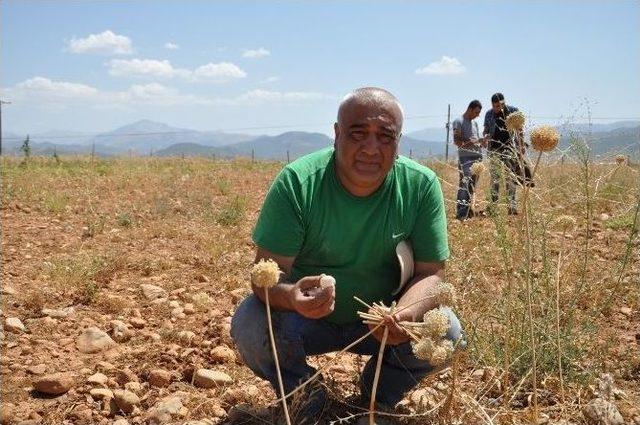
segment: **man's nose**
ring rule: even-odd
[[[366,139],[362,143],[361,151],[367,154],[372,155],[376,155],[379,150],[379,142],[375,133],[370,133]]]

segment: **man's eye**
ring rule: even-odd
[[[380,136],[380,140],[385,144],[389,144],[394,142],[396,138],[394,135],[390,134],[383,134]]]
[[[350,133],[353,140],[359,141],[364,140],[366,136],[364,132],[360,131],[355,131]]]

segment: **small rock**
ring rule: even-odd
[[[179,397],[170,397],[159,402],[149,411],[148,422],[153,425],[158,424],[163,424],[172,423],[179,417],[183,417],[188,414],[188,410],[183,405]]]
[[[114,393],[110,390],[105,388],[94,388],[89,391],[89,392],[91,396],[94,400],[102,400],[109,399],[114,397]]]
[[[75,310],[73,306],[72,306],[61,309],[51,309],[43,308],[41,311],[42,314],[49,317],[57,319],[62,319],[67,317],[75,312]]]
[[[124,390],[116,390],[114,393],[114,398],[116,405],[126,414],[132,414],[135,408],[140,402],[140,398],[134,393],[130,391]]]
[[[133,333],[128,327],[127,324],[119,320],[112,320],[110,323],[111,327],[111,331],[113,338],[116,342],[126,342],[132,337]]]
[[[151,386],[158,387],[165,387],[169,385],[171,381],[172,376],[170,372],[162,369],[154,369],[149,372],[149,376],[148,381]]]
[[[177,336],[179,340],[185,343],[190,343],[193,338],[195,337],[195,333],[191,331],[185,331],[187,330],[183,331],[180,331]]]
[[[624,425],[624,420],[622,417],[615,404],[607,400],[600,398],[596,398],[583,407],[582,412],[588,424],[597,425]]]
[[[139,382],[133,381],[131,382],[127,382],[124,386],[126,390],[136,393],[137,395],[141,395],[143,391],[143,387],[141,383]]]
[[[230,293],[231,299],[234,304],[236,304],[240,301],[245,298],[245,293],[246,293],[244,288],[239,288],[232,290]]]
[[[87,378],[87,383],[94,385],[99,385],[103,386],[107,384],[108,378],[107,376],[99,372],[92,375]]]
[[[173,300],[169,302],[169,307],[174,309],[180,307],[180,305],[178,301],[177,300]]]
[[[89,327],[76,339],[76,345],[79,351],[83,353],[94,353],[102,351],[112,347],[116,344],[109,336],[108,334],[95,327]]]
[[[19,318],[14,317],[10,317],[6,319],[5,318],[5,322],[4,329],[9,332],[16,333],[21,333],[25,332],[25,328],[23,324]]]
[[[154,300],[159,298],[163,298],[167,296],[167,292],[162,288],[154,285],[148,284],[141,284],[140,287],[142,291],[144,296],[149,300]]]
[[[171,316],[172,318],[181,319],[185,318],[186,316],[182,307],[177,307],[171,310]]]
[[[234,351],[228,347],[223,345],[213,348],[210,352],[210,357],[213,362],[224,363],[234,363],[236,360],[236,356]]]
[[[92,410],[86,406],[80,405],[73,409],[71,413],[71,418],[73,418],[73,424],[88,424],[92,423]]]
[[[233,382],[232,378],[230,376],[223,372],[206,369],[202,368],[197,370],[194,376],[194,385],[198,387],[205,388],[210,388],[215,387],[221,385],[229,384]]]
[[[137,329],[141,329],[145,327],[147,323],[144,319],[138,317],[134,317],[130,319],[129,322],[133,327]]]
[[[186,303],[183,308],[183,310],[186,315],[190,315],[195,313],[195,309],[194,305],[190,303]]]
[[[44,364],[40,364],[35,366],[31,366],[26,369],[27,372],[32,374],[35,375],[42,375],[46,373],[46,365]]]
[[[124,385],[128,382],[138,382],[139,380],[137,376],[134,372],[127,368],[119,370],[118,370],[116,374],[116,380],[120,385]]]
[[[58,373],[43,376],[36,380],[33,385],[35,390],[42,393],[57,396],[66,393],[74,385],[74,380],[72,375],[65,373]]]
[[[118,419],[111,424],[113,425],[130,425],[130,424],[126,419],[122,418],[120,419]]]
[[[620,314],[621,312],[624,316],[629,317],[631,316],[633,312],[631,308],[624,306],[619,308]]]
[[[0,406],[0,425],[9,425],[14,422],[15,410],[15,406],[11,403],[7,403],[3,402]]]

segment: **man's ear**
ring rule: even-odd
[[[334,141],[334,149],[337,142],[340,134],[340,129],[338,123],[334,123],[334,134],[335,132]]]

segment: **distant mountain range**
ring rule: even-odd
[[[332,145],[333,139],[325,134],[295,131],[282,133],[276,136],[260,136],[212,131],[201,131],[172,127],[166,124],[145,120],[141,120],[105,133],[95,135],[57,130],[30,135],[32,155],[73,154],[89,155],[93,149],[98,156],[113,156],[126,154],[164,156],[216,156],[221,157],[250,156],[254,154],[256,158],[286,160],[288,151],[290,160],[305,154]],[[611,152],[624,152],[637,155],[638,148],[633,145],[640,143],[640,121],[624,121],[615,123],[586,125],[582,124],[557,127],[562,137],[561,146],[567,147],[572,136],[579,135],[588,139],[595,154]],[[445,128],[426,128],[403,136],[400,143],[400,153],[407,156],[418,157],[444,157],[446,132]],[[21,155],[20,148],[26,136],[3,132],[3,155]],[[450,144],[449,155],[455,157],[457,148]]]

